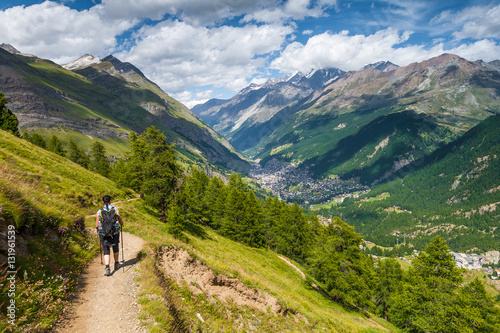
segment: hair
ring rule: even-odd
[[[102,201],[106,204],[106,208],[109,209],[109,204],[111,201],[111,196],[107,195],[105,195],[102,199]]]

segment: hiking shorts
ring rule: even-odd
[[[101,237],[103,247],[103,251],[104,255],[110,255],[110,248],[112,247],[113,249],[113,253],[118,253],[119,251],[119,234],[117,234],[112,237]]]

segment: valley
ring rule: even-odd
[[[356,179],[347,180],[343,180],[337,177],[332,177],[320,180],[316,180],[312,178],[307,168],[299,168],[294,163],[290,164],[276,160],[271,160],[263,168],[258,164],[254,164],[250,172],[250,176],[255,178],[263,188],[270,191],[275,196],[287,202],[292,203],[296,202],[304,208],[308,208],[310,205],[323,204],[327,204],[333,201],[340,202],[349,197],[357,197],[369,191],[369,187],[361,184]]]

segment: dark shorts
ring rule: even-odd
[[[103,247],[103,251],[104,255],[110,255],[110,247],[114,248],[113,249],[113,253],[118,253],[119,251],[119,234],[117,234],[112,237],[101,237],[101,239]]]

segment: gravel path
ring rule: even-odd
[[[139,310],[136,293],[138,288],[137,283],[134,279],[138,274],[140,264],[136,258],[139,251],[143,248],[144,242],[141,238],[128,233],[123,232],[124,246],[125,266],[116,271],[109,277],[104,276],[104,267],[99,256],[93,260],[80,276],[77,295],[71,307],[65,310],[64,317],[54,330],[54,332],[68,333],[89,332],[104,332],[111,329],[115,332],[146,332],[145,328],[139,325],[138,314]],[[111,267],[113,267],[113,256],[111,255]],[[122,261],[122,252],[118,257]],[[122,247],[120,243],[120,253]]]

